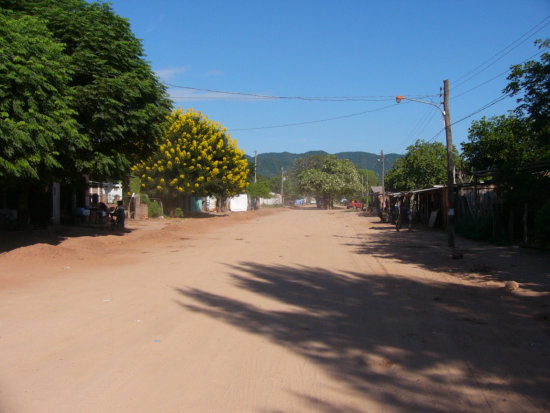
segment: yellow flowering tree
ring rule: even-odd
[[[175,109],[168,118],[168,128],[156,151],[132,168],[134,174],[140,177],[143,191],[165,197],[178,197],[178,195],[198,196],[215,195],[219,200],[244,192],[247,186],[248,164],[243,151],[238,148],[237,144],[220,124],[209,119],[200,112],[190,109],[186,111]]]

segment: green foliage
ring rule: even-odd
[[[272,176],[268,178],[267,179],[268,184],[269,186],[270,192],[276,193],[280,193],[281,191],[281,175],[279,172],[279,175]]]
[[[139,177],[131,177],[129,181],[129,185],[128,185],[130,194],[131,193],[141,193],[141,181]]]
[[[439,184],[445,184],[447,181],[447,151],[445,146],[439,142],[427,142],[419,139],[415,144],[408,147],[407,152],[404,157],[396,160],[392,168],[385,177],[385,185],[387,189],[395,191],[412,190],[426,188]],[[455,148],[454,153],[455,163],[458,163],[458,155]]]
[[[527,162],[535,160],[538,151],[530,131],[531,120],[510,115],[511,116],[496,116],[486,120],[485,116],[481,120],[472,122],[468,135],[468,142],[462,143],[463,154],[469,168],[473,171],[477,171],[489,169],[510,169],[521,165]]]
[[[163,210],[160,204],[155,200],[148,204],[148,216],[152,218],[154,218],[159,217],[164,215]]]
[[[367,185],[368,183],[368,188],[369,192],[372,186],[376,186],[379,185],[379,179],[374,171],[366,169],[361,169],[360,168],[359,173],[363,178],[363,184],[365,189],[367,189]]]
[[[250,183],[247,189],[247,193],[254,198],[270,198],[270,190],[268,180],[259,178],[256,183]]]
[[[318,201],[322,201],[324,207],[330,207],[334,199],[354,195],[360,190],[360,181],[359,174],[356,167],[351,161],[347,160],[338,159],[334,156],[313,155],[296,161],[296,170],[294,174],[297,184],[298,190],[304,195],[314,196]]]
[[[74,157],[76,150],[88,147],[83,136],[78,134],[74,111],[70,109],[71,101],[68,95],[68,83],[70,79],[69,60],[63,53],[63,47],[53,39],[44,23],[40,20],[31,16],[18,16],[12,13],[0,11],[0,181],[7,185],[32,181],[36,182],[56,179],[60,180],[65,159]]]
[[[177,207],[174,212],[174,217],[178,218],[182,218],[184,217],[184,213],[182,209],[178,207]]]
[[[537,160],[550,159],[550,53],[548,50],[550,46],[550,39],[546,39],[545,41],[539,40],[534,43],[543,51],[540,61],[531,61],[511,67],[511,72],[507,79],[511,81],[503,91],[513,96],[522,94],[516,101],[521,104],[516,108],[516,114],[521,117],[528,117],[532,122],[530,130],[537,143]]]
[[[141,194],[141,201],[147,205],[148,207],[148,217],[151,218],[156,218],[164,215],[163,209],[160,203],[155,200],[151,200],[148,195],[144,194]]]
[[[63,0],[57,1],[38,0],[34,1],[0,1],[0,7],[14,10],[18,15],[39,18],[45,24],[58,48],[63,46],[64,59],[46,55],[39,62],[49,67],[56,62],[60,65],[57,71],[69,86],[69,90],[55,88],[67,102],[72,111],[61,114],[65,118],[62,129],[70,130],[69,121],[74,123],[83,139],[76,139],[67,144],[68,152],[60,153],[59,160],[65,175],[76,177],[86,172],[96,179],[123,179],[129,172],[131,166],[149,153],[162,133],[162,126],[171,106],[164,86],[160,84],[149,65],[143,58],[143,51],[140,41],[134,37],[127,20],[115,14],[107,3],[88,3],[83,0]],[[45,153],[45,160],[51,158],[56,155],[55,150]],[[33,120],[28,123],[40,122],[41,118],[31,113]],[[47,93],[55,92],[53,87],[45,89]],[[57,113],[53,110],[47,113]]]

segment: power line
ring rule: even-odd
[[[451,123],[451,127],[465,120],[474,116],[479,113],[509,97],[506,95],[501,95],[488,103],[477,109],[473,112]],[[446,128],[443,128],[439,131],[431,138],[427,141],[432,141],[438,137],[445,129]]]
[[[509,95],[504,95],[497,98],[478,109],[466,116],[452,123],[451,126],[453,126],[479,113],[496,104],[509,97],[507,96]]]
[[[409,134],[407,140],[408,141],[417,137],[421,135],[426,128],[437,114],[437,111],[434,111],[433,108],[426,108],[424,113],[417,123],[413,128]]]
[[[470,71],[455,80],[454,90],[481,73],[518,47],[523,43],[528,40],[528,38],[540,31],[550,24],[550,16],[548,16],[538,23],[517,39],[482,63]]]
[[[486,84],[491,82],[496,79],[511,72],[508,68],[507,70],[502,72],[495,76],[471,88],[466,91],[455,96],[454,96],[453,100],[464,95]],[[534,58],[542,54],[545,51],[540,51],[535,54],[524,60],[521,64],[524,64]]]
[[[340,116],[310,121],[299,122],[295,123],[291,123],[276,125],[258,127],[244,128],[228,129],[229,132],[244,131],[258,130],[280,128],[312,124],[325,122],[342,119],[365,115],[365,114],[379,111],[384,110],[397,105],[396,103],[371,110],[354,113]]]
[[[205,88],[200,88],[188,86],[165,83],[168,86],[181,89],[202,92],[213,93],[223,95],[248,97],[260,100],[290,100],[313,101],[336,102],[348,102],[352,101],[361,102],[374,102],[393,101],[395,96],[384,95],[362,96],[320,96],[316,97],[308,96],[292,96],[270,95],[265,94],[231,91],[218,90]],[[184,97],[172,97],[181,99],[192,98],[202,98],[199,96],[188,96]],[[418,98],[425,98],[430,97],[433,95],[419,95]],[[207,99],[210,97],[206,97],[203,99]]]

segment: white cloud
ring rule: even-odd
[[[199,101],[212,101],[216,100],[218,101],[222,100],[229,101],[240,101],[263,100],[271,100],[269,97],[244,95],[227,93],[212,91],[197,91],[186,89],[173,88],[168,90],[171,99],[176,102]]]
[[[173,79],[177,75],[185,73],[187,69],[186,68],[182,66],[183,67],[177,67],[161,69],[155,71],[161,80],[168,81]]]

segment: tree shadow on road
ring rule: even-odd
[[[25,247],[41,243],[55,246],[70,238],[87,237],[99,237],[109,235],[123,235],[134,231],[128,228],[121,230],[112,231],[107,227],[96,228],[92,227],[68,226],[58,226],[51,228],[25,230],[0,231],[0,253],[7,252],[21,247]]]
[[[181,288],[179,304],[187,310],[201,313],[256,335],[260,335],[318,365],[328,374],[363,394],[366,398],[386,406],[388,411],[407,412],[491,411],[491,406],[499,406],[506,411],[548,411],[550,407],[550,327],[547,319],[535,317],[545,308],[535,308],[529,297],[507,295],[501,290],[456,285],[443,282],[427,283],[419,279],[388,275],[331,272],[321,268],[298,266],[270,266],[249,262],[232,267],[232,278],[238,287],[278,303],[278,307],[272,310],[199,289]],[[329,401],[317,400],[316,412],[355,411],[353,406],[332,406]],[[305,399],[310,396],[291,394]]]
[[[394,260],[406,264],[413,264],[431,271],[449,272],[459,277],[472,279],[474,273],[476,281],[493,281],[502,283],[513,280],[520,283],[522,289],[538,292],[550,293],[550,253],[537,250],[529,250],[515,247],[498,247],[488,243],[470,240],[457,236],[455,250],[447,247],[447,233],[440,230],[431,230],[427,228],[415,228],[412,232],[403,227],[398,233],[394,226],[372,219],[366,222],[369,232],[360,233],[349,241],[346,245],[353,247],[357,253],[371,255],[378,258]],[[372,230],[376,230],[373,236]]]

